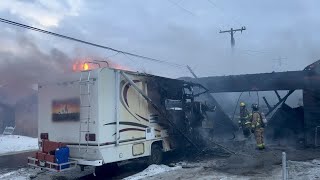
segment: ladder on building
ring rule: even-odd
[[[91,102],[91,85],[93,85],[93,80],[90,78],[92,70],[87,70],[89,71],[82,71],[80,77],[79,83],[80,93],[80,111],[79,140],[79,152],[81,148],[81,142],[83,138],[86,142],[86,153],[88,150],[89,142],[90,124],[94,124],[96,122],[91,120],[91,107],[92,109]]]

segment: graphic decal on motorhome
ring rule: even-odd
[[[120,134],[121,132],[132,131],[138,131],[145,132],[145,129],[131,128],[126,128],[119,130]],[[114,136],[117,134],[115,133],[112,135]]]
[[[136,113],[132,113],[130,110],[130,107],[128,101],[128,92],[131,85],[127,82],[126,83],[123,79],[120,84],[121,84],[120,88],[122,92],[121,94],[120,92],[121,96],[120,101],[123,106],[136,120],[141,121],[141,119],[145,121],[149,122],[149,120],[140,115]],[[134,83],[138,83],[142,81],[139,80],[133,80]]]
[[[133,122],[122,121],[118,123],[121,125],[127,125],[136,127],[134,128],[124,128],[119,130],[120,134],[121,132],[132,131],[139,131],[143,132],[146,130],[144,129],[148,127],[148,126],[141,124]],[[110,122],[112,123],[103,124],[106,125],[114,125],[117,123],[115,122]],[[145,128],[143,129],[138,129],[140,128]],[[117,133],[112,134],[114,135]]]
[[[58,122],[61,121],[79,121],[80,119],[80,99],[78,98],[69,98],[67,99],[57,100],[53,100],[52,103],[52,121]]]
[[[146,121],[149,122],[149,120],[143,117],[136,113],[137,116]]]
[[[119,124],[122,125],[127,125],[139,127],[143,128],[147,128],[148,126],[142,124],[131,122],[124,121],[120,121]],[[112,123],[103,124],[106,125],[114,125],[117,123],[115,122],[110,122]]]
[[[147,128],[148,126],[142,124],[131,122],[122,121],[118,123],[121,125],[127,125],[136,127],[138,128],[126,128],[119,130],[119,132],[132,131],[145,131],[145,128]],[[115,122],[110,122],[112,123],[103,124],[106,125],[114,125],[117,123]],[[155,129],[155,131],[160,132],[160,130],[159,129]],[[144,129],[137,129],[139,128],[144,128]]]

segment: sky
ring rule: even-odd
[[[5,84],[9,81],[18,82],[25,78],[33,82],[49,78],[53,73],[64,72],[72,68],[72,61],[80,59],[93,59],[108,60],[137,71],[151,73],[168,77],[191,76],[185,65],[189,65],[198,76],[209,76],[258,73],[263,72],[301,70],[309,64],[319,59],[320,36],[316,33],[320,26],[320,18],[319,13],[320,1],[314,0],[263,0],[259,1],[247,0],[133,0],[59,0],[55,1],[41,0],[13,0],[0,2],[0,17],[47,30],[118,49],[178,64],[184,65],[175,68],[172,64],[156,63],[141,59],[126,56],[110,51],[35,32],[6,24],[0,23],[0,54],[1,62],[0,73],[8,74],[13,77],[8,80],[1,80],[0,85]],[[231,28],[240,28],[246,26],[246,31],[235,33],[236,46],[232,51],[230,44],[230,34],[218,32],[222,30],[227,30]]]

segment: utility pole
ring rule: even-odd
[[[278,61],[278,65],[281,66],[282,66],[282,60],[284,60],[288,58],[279,56],[278,58],[272,60],[277,60]]]
[[[235,29],[231,28],[230,30],[221,31],[221,29],[219,33],[228,33],[226,32],[230,33],[231,37],[231,47],[233,48],[235,44],[234,33],[238,31],[241,31],[242,34],[242,31],[246,30],[246,27],[244,26],[239,29]]]
[[[282,70],[281,66],[283,65],[283,61],[281,60],[285,60],[288,58],[284,57],[279,56],[278,58],[272,60],[278,61],[276,62],[275,63],[273,66],[274,71],[281,71]]]

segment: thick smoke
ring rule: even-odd
[[[35,44],[34,44],[32,39],[25,36],[19,36],[16,40],[15,44],[9,48],[4,46],[0,47],[1,59],[0,74],[1,78],[0,83],[1,87],[0,89],[1,101],[7,103],[13,104],[21,98],[35,93],[34,84],[52,79],[56,76],[60,74],[66,73],[71,70],[72,65],[71,64],[72,62],[68,56],[61,51],[54,48],[46,52],[41,51],[39,47]]]

